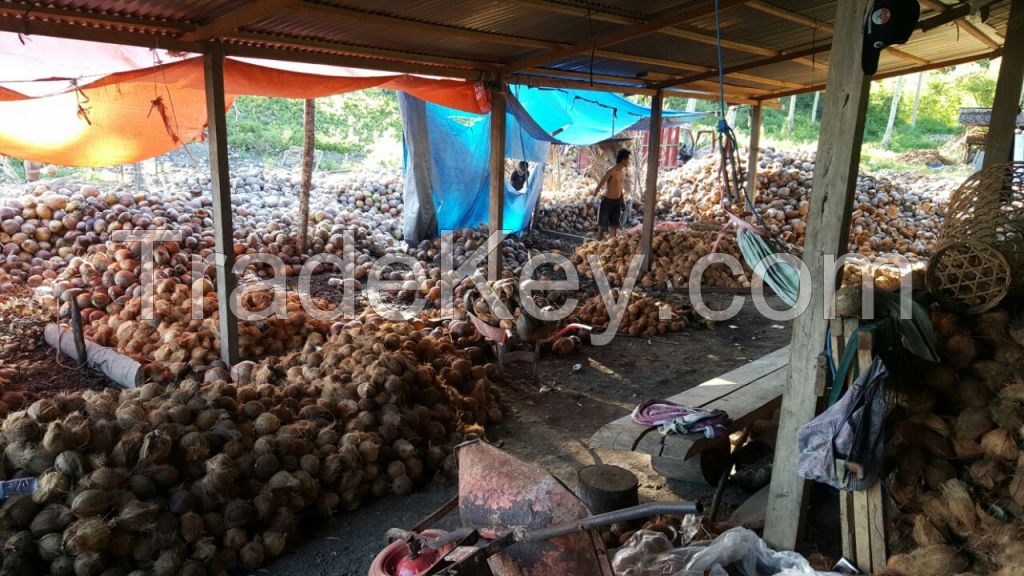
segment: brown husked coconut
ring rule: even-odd
[[[888,570],[907,576],[953,576],[967,569],[969,563],[967,558],[953,547],[945,545],[933,545],[920,548],[908,554],[900,554],[890,557],[887,566]]]
[[[19,495],[8,498],[0,508],[0,529],[7,530],[22,529],[28,527],[36,514],[38,506],[32,499],[30,495]]]
[[[97,552],[102,551],[106,548],[109,542],[111,531],[111,526],[99,516],[95,516],[78,520],[70,525],[65,531],[63,537],[63,545],[66,552],[75,555],[89,551]]]
[[[67,494],[71,487],[71,480],[65,475],[56,470],[52,470],[45,473],[38,478],[36,491],[32,494],[33,500],[38,504],[44,504],[63,499]]]
[[[159,507],[155,504],[147,503],[137,500],[132,500],[122,507],[114,522],[117,527],[132,531],[140,532],[145,531],[152,527],[160,511]]]
[[[257,568],[263,565],[266,557],[266,553],[263,543],[257,540],[253,540],[244,545],[239,552],[239,559],[242,565],[249,568]]]
[[[32,475],[39,475],[52,468],[55,461],[55,456],[36,444],[24,442],[15,442],[8,445],[4,450],[4,454],[11,463],[16,469],[20,469]]]
[[[168,548],[161,551],[153,566],[153,572],[155,576],[179,576],[181,567],[184,561],[183,552],[177,548]]]
[[[63,552],[63,548],[61,540],[61,534],[58,532],[51,532],[40,537],[37,543],[37,553],[42,561],[49,563],[59,557]]]
[[[4,419],[3,426],[3,431],[5,439],[10,443],[21,442],[29,442],[38,438],[40,434],[40,427],[37,421],[26,411],[11,413]]]
[[[38,537],[48,534],[61,532],[75,519],[68,508],[60,504],[52,504],[39,511],[32,520],[29,528],[32,533]]]
[[[28,408],[28,414],[40,424],[45,424],[53,421],[61,417],[61,411],[57,404],[53,400],[47,399],[39,399]]]
[[[923,513],[914,516],[913,525],[913,539],[918,546],[923,547],[948,543],[946,538]]]
[[[75,451],[70,450],[62,452],[56,457],[54,465],[55,469],[75,481],[79,480],[84,474],[84,463],[81,454]]]
[[[97,576],[103,573],[106,566],[102,554],[94,551],[88,551],[76,555],[74,559],[74,572],[75,576]]]
[[[204,524],[201,516],[193,512],[189,512],[181,516],[181,533],[184,540],[189,543],[193,543],[199,540],[203,533]]]
[[[987,433],[982,437],[980,443],[985,453],[994,458],[1012,461],[1016,461],[1018,456],[1018,448],[1015,434],[1006,429],[998,428]]]
[[[956,533],[962,536],[966,536],[970,534],[977,528],[978,522],[975,505],[965,484],[959,480],[954,478],[943,484],[941,491],[945,499],[944,504],[946,511],[945,517],[951,529]]]
[[[73,500],[71,506],[71,512],[78,518],[85,518],[103,515],[110,508],[112,503],[109,493],[103,490],[93,489],[88,489],[77,494]]]
[[[987,407],[968,407],[961,412],[956,418],[954,426],[954,433],[957,439],[971,441],[980,439],[983,435],[993,429],[994,425],[989,416]]]
[[[62,555],[51,562],[50,567],[50,574],[53,576],[76,576],[75,567],[75,560],[71,557]]]

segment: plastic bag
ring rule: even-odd
[[[673,549],[668,539],[661,533],[641,530],[635,533],[625,545],[616,552],[611,565],[616,576],[727,576],[731,574],[742,576],[826,576],[834,573],[817,572],[813,569],[805,558],[795,552],[778,552],[771,550],[757,534],[745,528],[734,528],[724,532],[707,546],[688,546]]]

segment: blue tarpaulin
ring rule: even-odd
[[[489,192],[490,118],[424,102],[404,93],[399,93],[405,135],[406,199],[405,238],[414,241],[445,231],[489,223]],[[608,139],[648,118],[651,111],[617,95],[597,92],[541,88],[512,85],[507,102],[506,125],[506,158],[531,162],[530,176],[522,191],[517,191],[505,180],[503,231],[517,232],[527,228],[543,185],[544,169],[551,143],[589,145]],[[701,113],[665,111],[665,117],[691,116],[698,119]]]

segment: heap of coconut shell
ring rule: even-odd
[[[851,219],[850,251],[870,254],[899,253],[914,259],[927,258],[936,248],[935,243],[944,218],[943,203],[955,186],[956,181],[903,176],[877,177],[859,174]],[[814,154],[791,154],[768,148],[760,152],[755,199],[755,205],[772,234],[788,244],[800,247],[803,243],[813,181]],[[657,209],[660,219],[707,220],[720,223],[727,222],[726,208],[736,211],[747,211],[745,199],[722,202],[719,175],[720,158],[714,155],[659,175],[659,203]]]
[[[701,258],[710,254],[714,245],[714,237],[685,230],[672,231],[655,231],[652,241],[652,250],[649,271],[638,279],[637,286],[650,290],[663,290],[688,286],[692,269]],[[611,287],[621,287],[627,276],[631,261],[639,252],[639,234],[620,234],[614,237],[581,245],[573,255],[571,259],[581,277],[591,279],[596,276],[589,259],[596,255]],[[749,272],[734,277],[724,264],[714,264],[704,271],[701,284],[706,287],[750,287]],[[719,247],[720,251],[729,254],[740,254],[732,239],[723,238]]]
[[[891,494],[900,507],[892,526],[895,551],[886,574],[909,576],[948,576],[964,573],[1016,576],[1024,565],[1024,450],[1024,317],[1001,309],[972,318],[936,310],[931,317],[942,362],[930,368],[919,381],[904,385],[899,404],[905,415],[898,423],[887,448],[893,474],[890,480]]]
[[[449,447],[481,432],[484,424],[502,419],[492,382],[497,367],[479,363],[481,354],[470,326],[453,326],[459,337],[446,331],[392,323],[371,316],[326,340],[314,334],[300,352],[262,363],[242,362],[228,375],[202,383],[190,378],[173,389],[151,383],[137,389],[92,391],[39,400],[27,407],[18,393],[6,393],[1,400],[0,479],[36,477],[39,485],[33,494],[10,497],[0,507],[0,535],[4,543],[1,573],[15,575],[97,576],[101,574],[210,575],[258,568],[295,542],[307,517],[327,518],[339,510],[353,510],[373,497],[408,494],[439,470],[453,471]]]

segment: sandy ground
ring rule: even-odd
[[[489,440],[522,459],[543,466],[572,488],[575,484],[575,471],[586,465],[601,462],[616,464],[633,470],[641,481],[641,500],[701,500],[709,503],[713,490],[707,486],[666,481],[650,469],[648,459],[642,455],[590,449],[585,440],[601,426],[629,412],[642,399],[670,396],[755,359],[789,343],[790,329],[761,317],[750,302],[738,317],[711,330],[695,328],[660,340],[619,337],[606,347],[592,347],[573,357],[545,357],[538,367],[537,378],[530,378],[524,369],[506,377],[502,385],[505,420],[488,431]],[[392,527],[410,528],[455,494],[455,487],[436,484],[426,490],[404,498],[391,497],[373,503],[356,512],[344,514],[307,536],[303,544],[257,573],[278,576],[365,576],[373,557],[383,548],[385,531]],[[737,488],[728,489],[722,506],[725,513],[747,497]],[[453,513],[441,527],[451,527],[457,519]],[[718,295],[707,300],[726,302],[730,296]],[[574,372],[575,363],[583,367]]]

